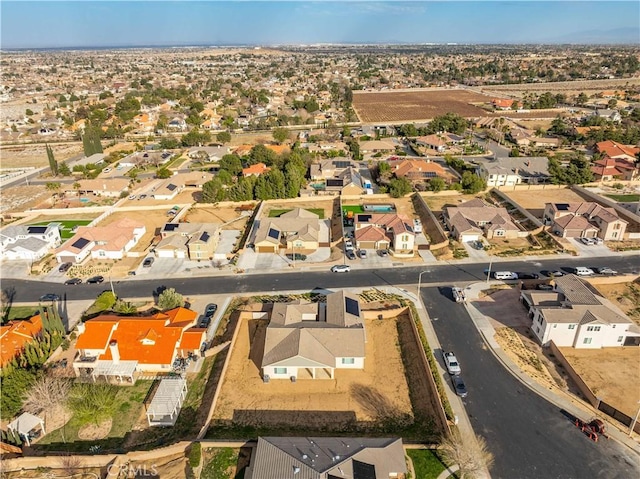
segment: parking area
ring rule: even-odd
[[[613,256],[617,253],[611,251],[608,247],[603,244],[589,245],[584,244],[580,239],[574,238],[566,238],[576,250],[579,256],[584,257],[594,257],[609,256]]]
[[[462,244],[467,252],[470,259],[474,261],[480,262],[484,262],[489,261],[489,255],[487,251],[482,247],[478,247],[477,242],[473,241],[474,242],[466,242],[462,243]]]

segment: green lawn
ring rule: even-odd
[[[605,196],[614,200],[618,202],[636,202],[640,201],[640,194],[607,194],[603,196]]]
[[[355,214],[364,212],[364,209],[362,205],[344,205],[342,206],[343,212],[346,212],[351,211]]]
[[[29,225],[30,226],[46,226],[52,223],[61,223],[61,228],[60,232],[62,240],[66,240],[72,237],[74,234],[72,231],[74,227],[79,226],[85,226],[89,224],[92,220],[62,220],[57,219],[48,221],[44,222],[41,222]]]
[[[205,463],[201,475],[201,479],[240,479],[244,478],[244,469],[232,475],[230,469],[238,464],[238,460],[239,450],[230,448],[222,448],[218,449],[207,449]]]
[[[39,306],[34,305],[32,306],[10,306],[7,311],[5,316],[7,321],[17,319],[26,319],[30,318],[34,315],[39,311]]]
[[[269,217],[278,217],[287,212],[292,211],[292,209],[274,209],[269,211]],[[317,209],[309,208],[311,209],[306,209],[306,210],[316,214],[320,219],[324,219],[324,209]]]
[[[416,479],[436,479],[446,468],[446,467],[437,455],[435,451],[424,449],[408,449],[407,454],[412,461],[416,475]]]

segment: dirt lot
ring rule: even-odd
[[[365,325],[367,336],[365,370],[336,370],[334,379],[300,379],[295,383],[285,380],[273,380],[267,384],[263,383],[259,371],[267,320],[243,320],[237,325],[240,329],[229,363],[216,410],[213,419],[233,420],[237,423],[301,426],[314,428],[354,421],[370,421],[392,417],[402,414],[412,415],[412,409],[397,337],[395,320],[366,320]]]
[[[48,166],[48,161],[44,143],[35,145],[5,146],[0,149],[1,166],[5,168],[34,167],[44,167]],[[64,144],[49,143],[54,152],[54,156],[57,161],[65,160],[83,152],[81,142],[76,143]]]
[[[451,112],[456,113],[464,117],[472,117],[491,116],[484,110],[472,104],[475,103],[490,103],[490,97],[466,90],[454,90],[438,89],[436,90],[425,90],[394,92],[378,92],[372,93],[354,92],[353,99],[353,106],[358,116],[362,122],[414,121],[431,119],[437,116]]]
[[[586,200],[568,188],[557,189],[552,187],[552,189],[536,190],[504,191],[505,195],[512,199],[521,206],[528,210],[538,218],[542,218],[544,211],[545,203],[558,202],[583,202]]]
[[[620,347],[622,348],[586,349],[560,348],[562,353],[572,366],[594,393],[598,397],[629,416],[633,416],[637,410],[640,399],[640,383],[638,379],[640,375],[640,348],[636,347]]]
[[[133,211],[117,212],[109,216],[99,223],[97,226],[107,226],[124,218],[138,221],[144,224],[146,228],[146,232],[137,244],[131,251],[136,252],[143,252],[149,247],[154,237],[159,230],[169,219],[164,209],[162,210],[147,210]]]
[[[484,199],[482,196],[472,195],[467,195],[459,194],[461,195],[450,196],[452,195],[444,196],[423,196],[427,204],[433,213],[442,211],[444,206],[448,205],[453,206],[464,202],[469,201],[477,197]]]
[[[148,196],[140,201],[139,199],[131,200],[127,199],[121,206],[144,206],[165,205],[169,207],[174,205],[195,203],[201,193],[201,190],[194,188],[188,188],[179,193],[172,200],[159,200],[151,197],[152,192],[147,188],[142,188],[136,187],[135,193],[138,198],[141,194],[145,194]]]
[[[334,202],[332,198],[327,200],[315,201],[302,201],[277,203],[277,202],[266,204],[262,212],[262,217],[268,217],[269,211],[273,210],[298,208],[309,209],[324,209],[324,218],[328,219],[334,216],[333,207]]]
[[[228,207],[226,208],[210,206],[212,207],[193,208],[188,212],[184,218],[189,222],[194,223],[214,223],[221,224],[233,221],[234,222],[223,227],[223,230],[243,230],[250,216],[241,216],[242,211],[237,211],[235,207]],[[249,209],[248,213],[253,213]],[[233,220],[238,218],[237,222]]]
[[[595,287],[604,297],[610,300],[638,324],[640,325],[640,279],[632,283],[597,284]]]
[[[43,208],[49,208],[51,205],[51,192],[47,191],[45,185],[35,185],[25,186],[21,185],[2,189],[2,200],[0,206],[1,213],[21,212],[32,208],[36,209]]]
[[[536,83],[522,84],[482,86],[482,90],[490,94],[492,92],[501,92],[516,96],[522,96],[526,93],[533,92],[541,93],[548,92],[560,92],[571,95],[583,92],[589,95],[601,92],[604,90],[626,90],[633,85],[640,85],[640,78],[624,78],[626,79],[602,80],[589,80],[562,82]]]

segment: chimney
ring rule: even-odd
[[[526,166],[529,167],[530,167],[531,163],[530,160],[527,160]]]
[[[118,346],[116,339],[109,342],[109,347],[111,354],[113,363],[117,365],[120,361],[120,358]]]

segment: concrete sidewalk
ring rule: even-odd
[[[559,389],[550,389],[534,381],[513,362],[495,340],[495,329],[488,319],[470,302],[478,298],[481,291],[487,289],[492,285],[503,285],[500,281],[474,283],[465,288],[466,301],[465,306],[472,320],[492,352],[501,363],[522,383],[534,392],[553,404],[577,417],[588,420],[595,416],[605,421],[607,425],[607,435],[640,454],[640,442],[628,435],[628,428],[618,423],[580,399]]]

